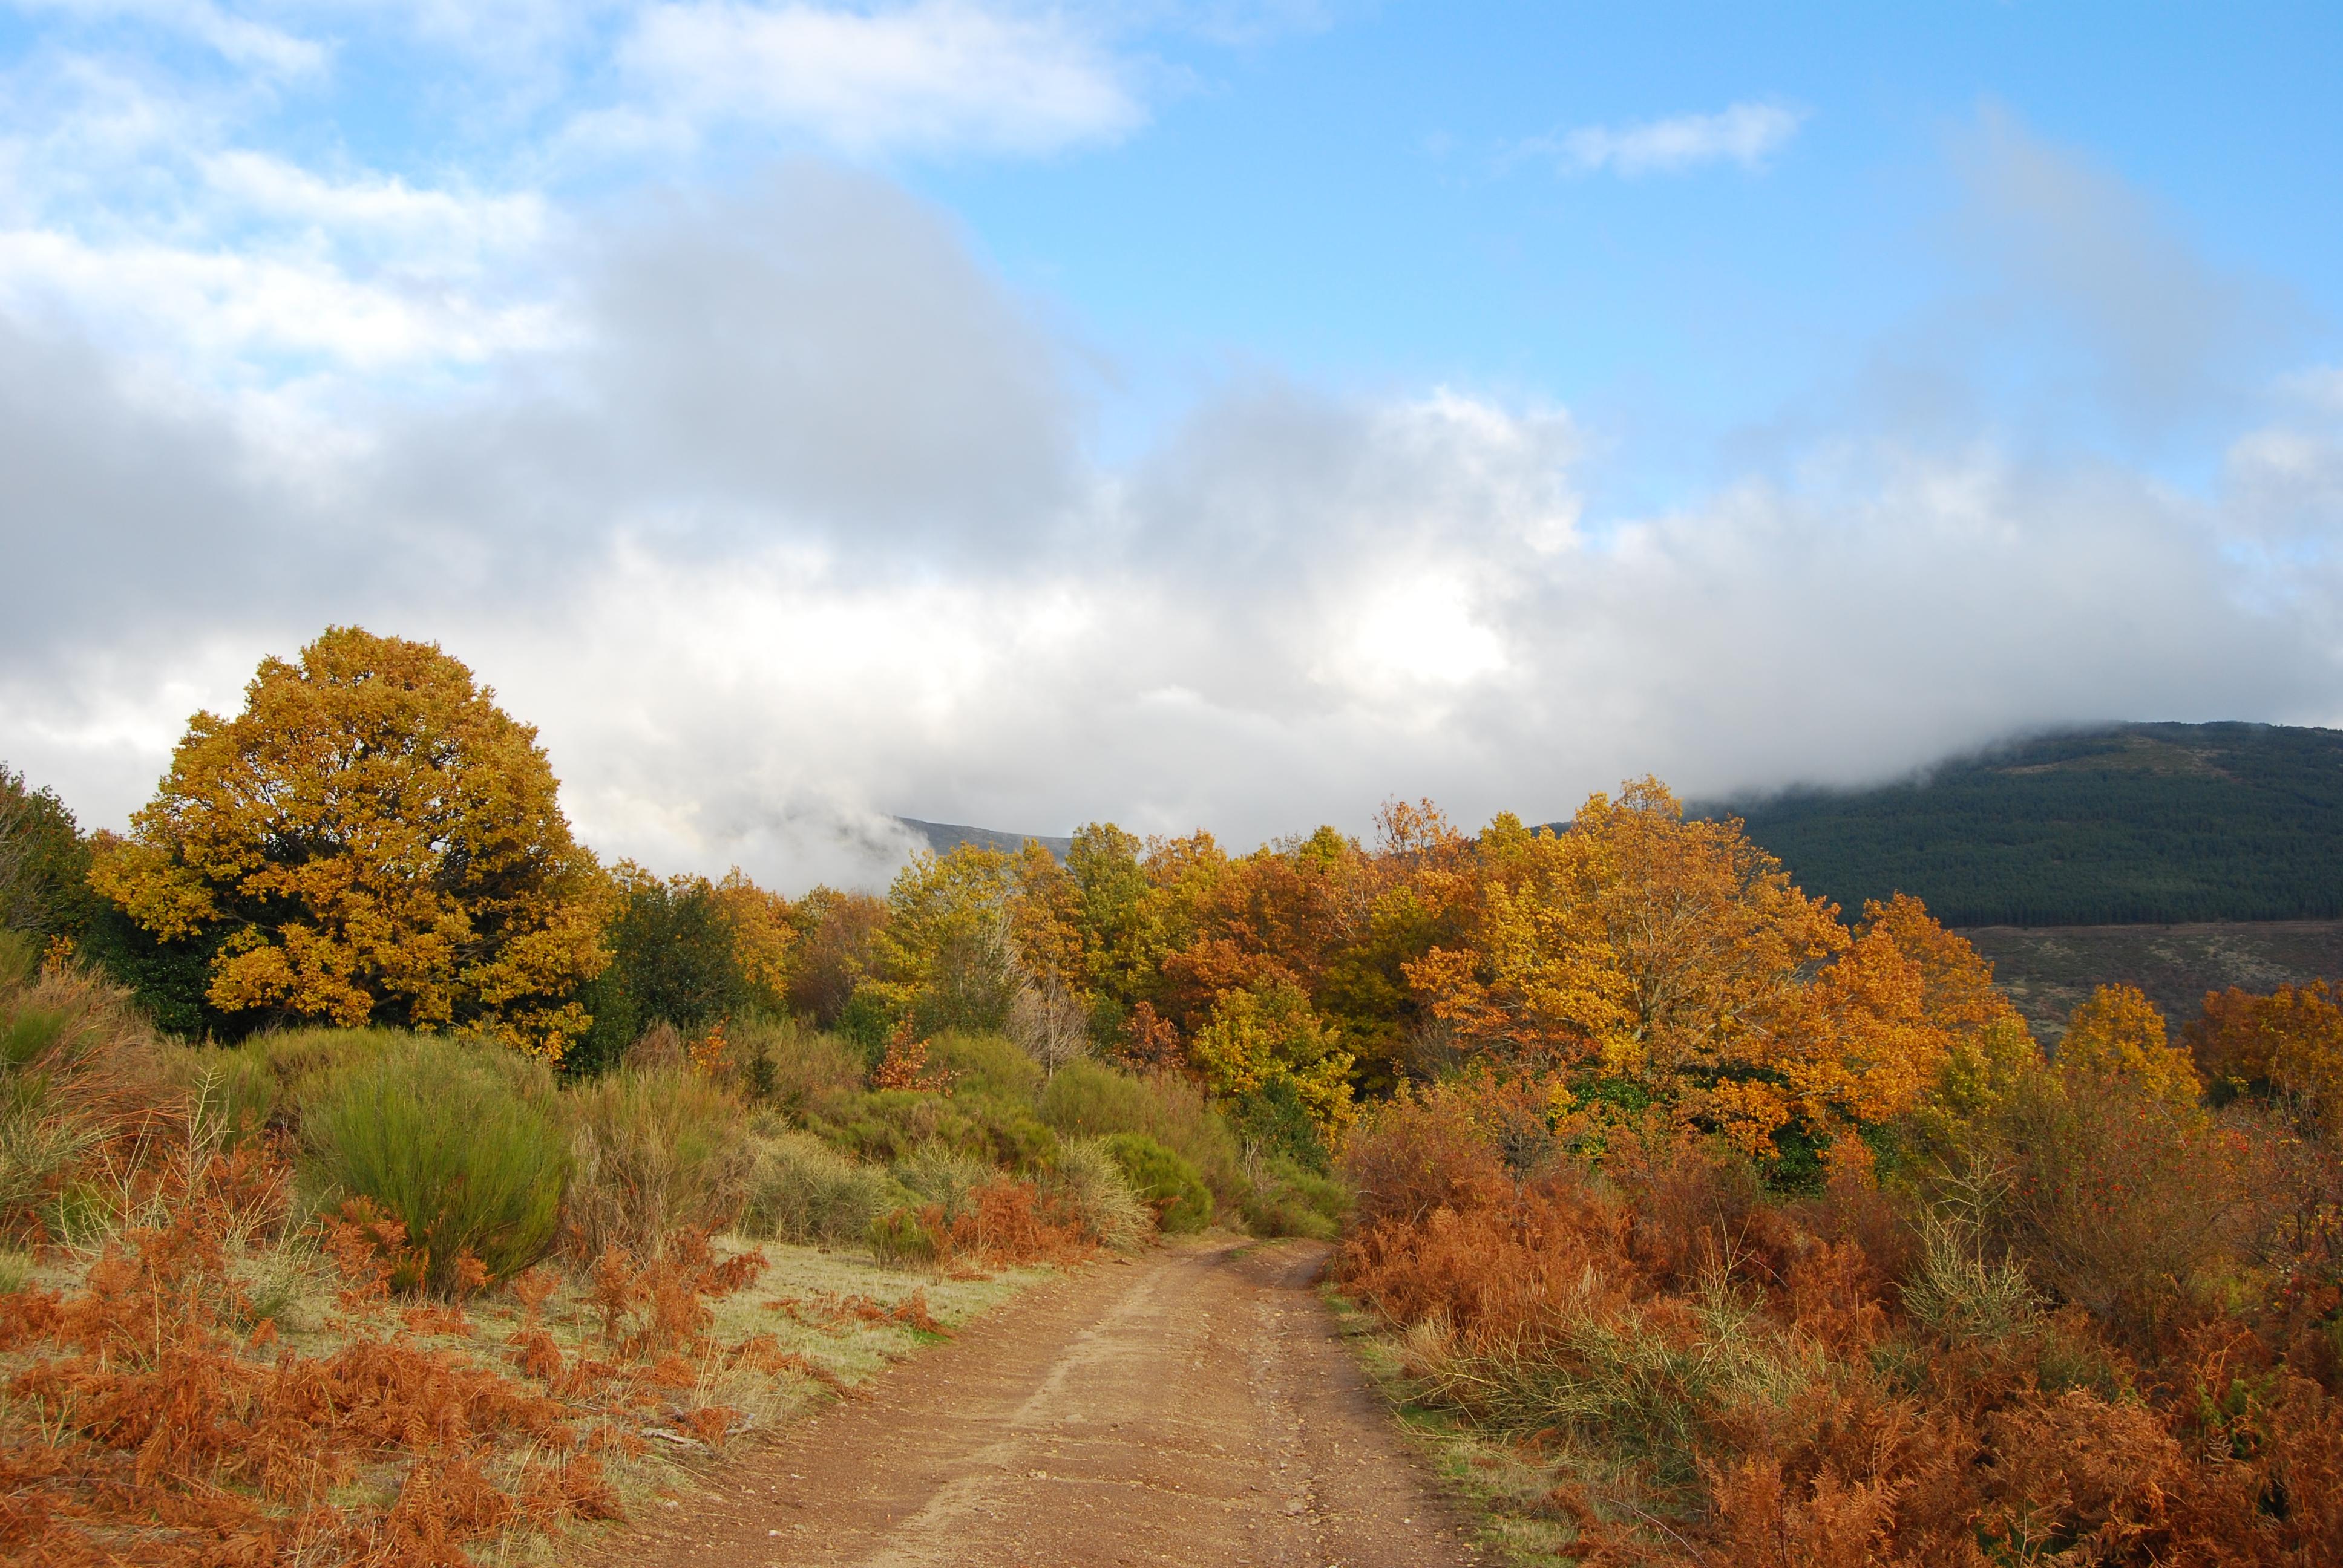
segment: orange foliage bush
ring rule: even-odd
[[[1503,1197],[1509,1186],[1502,1161],[1475,1126],[1470,1107],[1459,1097],[1435,1093],[1419,1098],[1404,1095],[1377,1111],[1348,1142],[1343,1156],[1343,1171],[1356,1188],[1355,1227],[1363,1235],[1385,1221],[1417,1223],[1440,1208],[1457,1210],[1483,1207]]]
[[[25,1291],[0,1298],[0,1352],[23,1363],[7,1382],[9,1396],[40,1418],[32,1432],[12,1432],[5,1458],[11,1494],[0,1515],[0,1543],[15,1561],[212,1563],[305,1558],[403,1564],[459,1563],[459,1546],[517,1522],[614,1516],[618,1506],[564,1403],[447,1352],[423,1350],[406,1339],[359,1335],[330,1356],[260,1358],[274,1324],[247,1325],[253,1306],[231,1271],[226,1237],[250,1224],[256,1204],[282,1211],[288,1183],[274,1153],[250,1146],[229,1156],[182,1153],[165,1165],[156,1194],[173,1218],[166,1226],[132,1230],[91,1267],[78,1293]],[[328,1495],[368,1464],[412,1454],[394,1502],[382,1511],[331,1503]],[[344,1253],[361,1268],[346,1304],[377,1302],[387,1275],[378,1247],[351,1244],[357,1224],[343,1221]],[[496,1458],[501,1442],[518,1441],[536,1458],[508,1462]]]
[[[5,1392],[18,1417],[0,1431],[0,1549],[11,1562],[185,1563],[343,1562],[411,1568],[468,1563],[463,1546],[509,1528],[618,1516],[598,1451],[639,1449],[645,1421],[665,1421],[678,1434],[718,1448],[736,1427],[737,1412],[673,1396],[696,1388],[712,1359],[837,1382],[813,1362],[757,1341],[720,1354],[709,1340],[708,1299],[745,1289],[765,1266],[761,1254],[716,1260],[702,1235],[685,1237],[647,1269],[613,1251],[598,1261],[591,1286],[608,1359],[567,1354],[539,1322],[553,1279],[535,1271],[515,1282],[524,1322],[510,1340],[510,1372],[418,1342],[413,1334],[472,1335],[462,1302],[391,1311],[390,1281],[410,1256],[402,1227],[356,1202],[321,1224],[320,1243],[341,1272],[341,1344],[328,1354],[267,1353],[277,1335],[238,1283],[229,1238],[280,1230],[288,1219],[288,1171],[276,1151],[253,1143],[226,1156],[183,1150],[160,1164],[152,1196],[168,1224],[130,1231],[93,1264],[76,1292],[25,1290],[0,1297],[0,1353],[11,1369]],[[396,1489],[384,1505],[347,1501],[346,1487],[389,1474]]]
[[[1768,1200],[1739,1162],[1710,1147],[1657,1135],[1614,1146],[1601,1175],[1574,1163],[1512,1181],[1486,1139],[1476,1151],[1471,1107],[1432,1098],[1370,1121],[1346,1155],[1377,1195],[1336,1256],[1337,1282],[1399,1330],[1419,1394],[1563,1462],[1563,1477],[1534,1512],[1572,1521],[1584,1561],[1697,1563],[1707,1568],[1797,1568],[1996,1563],[2318,1564],[2343,1562],[2343,1414],[2329,1344],[2338,1299],[2245,1316],[2207,1310],[2147,1340],[2121,1341],[2083,1309],[2026,1308],[2000,1327],[1928,1326],[1902,1306],[1905,1257],[1885,1267],[1863,1239],[1892,1221],[1864,1157],[1844,1154],[1824,1201],[1795,1209]],[[1909,1258],[1925,1248],[1909,1236],[1885,1242]]]

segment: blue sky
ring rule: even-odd
[[[1697,792],[1880,778],[2018,729],[2118,717],[2337,721],[2334,546],[2343,517],[2341,12],[2250,5],[1544,6],[1274,4],[542,0],[23,0],[0,5],[0,527],[21,567],[0,596],[0,754],[108,822],[142,799],[194,708],[230,706],[255,661],[340,619],[442,640],[541,726],[588,839],[666,866],[742,863],[779,882],[876,876],[901,849],[886,812],[1056,831],[1091,816],[1252,839],[1429,792],[1470,819],[1504,807],[1559,816],[1584,792],[1652,769]]]

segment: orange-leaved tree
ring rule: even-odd
[[[614,891],[591,854],[574,840],[558,803],[558,784],[532,729],[508,717],[464,665],[432,645],[332,627],[303,650],[297,663],[264,659],[236,718],[196,714],[155,799],[134,817],[131,835],[101,839],[91,883],[157,940],[213,944],[207,1000],[221,1012],[246,1017],[476,1030],[555,1060],[590,1020],[571,994],[608,962],[600,934]]]
[[[1406,968],[1412,984],[1463,1040],[1538,1067],[1627,1083],[1759,1152],[1793,1116],[1799,1089],[1781,1081],[1785,1030],[1805,1021],[1804,983],[1812,969],[1849,944],[1832,906],[1801,893],[1774,858],[1746,839],[1736,821],[1688,820],[1665,787],[1650,779],[1625,787],[1618,799],[1592,796],[1564,833],[1529,829],[1503,816],[1481,838],[1482,889],[1464,944],[1435,948]]]
[[[2327,981],[2314,980],[2306,985],[2283,984],[2266,996],[2234,988],[2205,996],[2201,1016],[2184,1028],[2183,1039],[2201,1073],[2215,1084],[2290,1099],[2334,1130],[2343,1132],[2343,1011]]]

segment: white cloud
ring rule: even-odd
[[[205,182],[227,207],[239,214],[311,226],[337,240],[387,240],[399,246],[403,264],[443,271],[453,266],[472,266],[486,256],[514,254],[544,239],[549,220],[546,202],[533,191],[502,196],[415,186],[399,178],[367,176],[344,181],[330,180],[284,159],[242,147],[204,155],[198,161]]]
[[[1628,177],[1679,172],[1715,163],[1734,163],[1745,169],[1755,170],[1790,141],[1808,116],[1808,111],[1775,103],[1752,101],[1734,104],[1719,113],[1687,115],[1613,126],[1588,126],[1524,143],[1523,153],[1552,156],[1564,172],[1580,175],[1608,171]]]
[[[2046,367],[2046,401],[2083,402],[2144,436],[2160,436],[2211,417],[2238,417],[2264,378],[2271,356],[2287,352],[2301,317],[2276,286],[2214,266],[2148,196],[2074,150],[2045,143],[2004,110],[1987,105],[1975,126],[1952,138],[1952,157],[1967,197],[1949,234],[1977,259],[1992,287],[1963,302],[1948,330],[1968,336],[1989,324],[2001,338]]]
[[[0,231],[0,303],[25,316],[59,311],[91,323],[108,338],[166,349],[195,377],[239,359],[323,355],[352,369],[378,370],[479,362],[500,351],[545,343],[560,333],[557,313],[536,302],[498,306],[436,290],[354,278],[329,259],[295,255],[275,256],[137,241],[100,245],[51,230]]]
[[[617,140],[686,137],[716,121],[747,122],[809,136],[820,144],[861,155],[902,150],[1031,154],[1121,136],[1146,116],[1124,63],[1061,12],[1023,13],[957,0],[929,0],[873,9],[790,4],[762,5],[734,0],[695,0],[653,6],[643,14],[618,59],[638,92],[634,101],[588,125],[584,134]]]
[[[599,849],[667,868],[743,866],[780,885],[882,876],[904,848],[885,812],[1051,831],[1101,815],[1151,831],[1209,825],[1240,843],[1326,819],[1358,828],[1383,796],[1432,794],[1470,820],[1503,808],[1559,815],[1585,790],[1653,769],[1686,789],[1876,778],[2025,726],[2112,717],[2337,718],[2336,546],[2343,540],[2343,378],[2309,371],[2282,389],[2275,414],[2227,429],[2227,477],[2197,497],[2097,458],[2055,459],[1986,429],[1837,428],[1664,516],[1584,518],[1582,432],[1564,409],[1462,389],[1353,398],[1256,376],[1215,387],[1133,460],[1100,463],[1071,352],[1041,311],[985,271],[950,220],[879,178],[801,162],[721,197],[609,202],[576,226],[529,198],[312,171],[223,142],[189,148],[175,178],[187,206],[101,236],[22,226],[0,239],[0,506],[15,571],[0,576],[0,757],[62,787],[93,824],[116,822],[151,789],[178,721],[198,703],[231,706],[251,665],[338,620],[442,640],[542,730],[579,826]],[[239,369],[251,356],[297,352],[349,367],[328,401],[334,435],[296,470],[239,416]],[[136,372],[161,344],[226,370],[156,397]],[[407,368],[454,359],[477,373],[427,400],[396,395]],[[2012,268],[2044,310],[2088,315],[2071,279]],[[2081,351],[2120,368],[2125,334],[2085,332]]]
[[[14,8],[28,13],[57,15],[77,21],[133,20],[175,32],[206,45],[231,64],[276,76],[303,76],[320,72],[328,63],[329,52],[317,42],[233,13],[208,0],[7,0]]]

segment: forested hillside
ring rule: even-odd
[[[1938,767],[1922,779],[1857,792],[1807,790],[1702,806],[1706,813],[1742,815],[1751,838],[1781,858],[1802,886],[1853,910],[1901,890],[1919,896],[1946,924],[2038,926],[2221,920],[2329,919],[2343,915],[2343,731],[2237,723],[2124,725],[2028,739]]]
[[[1071,836],[1029,835],[967,825],[932,822],[909,818],[896,819],[924,839],[929,849],[936,854],[945,854],[964,845],[1016,854],[1029,839],[1041,844],[1055,858],[1063,860],[1072,845]]]

